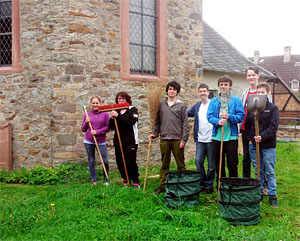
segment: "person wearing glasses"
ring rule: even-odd
[[[212,149],[212,130],[213,126],[208,121],[206,116],[210,100],[208,97],[210,92],[208,85],[201,83],[198,89],[198,94],[201,99],[188,110],[188,117],[195,117],[194,126],[194,140],[196,144],[196,151],[195,162],[197,169],[200,173],[201,180],[200,182],[201,190],[208,194],[213,193],[213,183],[215,175],[215,165],[214,161],[212,157],[213,154]],[[205,157],[207,158],[208,167],[206,172],[204,165]]]
[[[111,130],[117,130],[116,129],[115,123],[113,118],[116,118],[125,159],[126,168],[128,173],[129,183],[127,181],[120,145],[116,131],[115,131],[114,138],[113,143],[114,141],[116,161],[121,176],[123,180],[123,186],[126,187],[131,186],[131,180],[133,183],[133,187],[139,189],[140,189],[139,173],[138,168],[136,161],[136,158],[138,146],[138,109],[132,106],[131,96],[126,92],[119,92],[115,98],[115,103],[120,104],[129,103],[129,108],[127,109],[115,110],[111,111],[111,117],[109,121],[109,126]]]

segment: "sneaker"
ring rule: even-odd
[[[104,181],[104,185],[107,186],[111,185],[110,184],[110,182],[108,181]]]
[[[160,187],[156,189],[155,189],[154,193],[156,194],[160,194],[165,192],[165,188]]]
[[[93,181],[92,180],[91,185],[95,186],[96,185],[96,181]]]
[[[213,188],[209,188],[211,189],[206,189],[203,191],[207,194],[210,194],[214,191]]]
[[[140,183],[133,183],[133,188],[140,190]]]
[[[271,207],[277,208],[278,206],[277,201],[277,197],[275,196],[271,196],[270,195],[269,200]]]
[[[123,187],[127,188],[128,187],[128,183],[126,179],[124,179],[123,182]]]
[[[267,188],[264,188],[263,190],[263,194],[264,196],[268,196],[268,192]]]

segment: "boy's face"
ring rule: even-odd
[[[257,91],[258,94],[261,95],[268,95],[267,89],[262,87],[263,88],[258,88]]]
[[[168,88],[168,92],[167,93],[168,97],[171,97],[172,98],[177,96],[177,89],[173,88],[175,87],[169,86]]]
[[[247,75],[246,77],[250,85],[251,86],[256,87],[258,83],[258,81],[260,77],[260,75],[255,73],[255,71],[253,70],[249,70],[247,71]]]
[[[227,82],[220,82],[219,85],[219,89],[221,93],[222,96],[227,95],[229,94],[231,87],[229,83]]]
[[[198,94],[201,100],[203,101],[207,100],[210,92],[205,88],[201,88],[198,90]]]

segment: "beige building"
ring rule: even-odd
[[[232,93],[237,96],[240,97],[242,93],[245,89],[250,87],[246,79],[246,75],[245,71],[247,67],[252,66],[256,66],[259,68],[261,77],[259,81],[263,81],[275,77],[272,73],[257,65],[252,62],[244,56],[233,46],[217,32],[207,24],[208,23],[203,22],[203,81],[208,84],[211,89],[216,94],[218,93],[217,82],[219,77],[226,74],[230,76],[233,80],[233,84]]]

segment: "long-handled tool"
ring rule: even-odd
[[[161,85],[150,85],[148,89],[148,93],[147,98],[148,102],[148,106],[150,121],[150,132],[153,133],[154,129],[155,122],[159,108],[160,104],[163,94],[163,90]],[[152,137],[149,141],[147,157],[145,172],[144,185],[143,189],[143,193],[145,194],[146,184],[147,180],[148,170],[150,158],[151,147],[152,141]]]
[[[259,144],[260,143],[256,142],[256,148],[257,164],[257,180],[260,181],[260,155]],[[259,131],[258,114],[256,109],[254,113],[255,125],[255,135],[258,136],[259,136]]]
[[[224,129],[224,124],[222,127],[221,141],[220,148],[220,153],[219,168],[218,184],[218,194],[217,201],[219,204],[219,199],[220,185],[221,173],[222,167],[222,163],[223,149],[223,145]]]
[[[248,112],[253,112],[254,116],[255,124],[255,135],[258,136],[259,136],[259,127],[258,116],[258,112],[263,112],[265,109],[267,101],[267,95],[249,95],[247,102],[247,108]],[[256,146],[257,166],[257,180],[260,181],[260,155],[259,144],[260,143],[256,142]]]
[[[223,146],[224,130],[224,124],[222,127],[221,139],[220,150],[219,170],[218,183],[218,185],[217,202],[219,203],[220,184],[221,175],[223,154]],[[226,96],[220,96],[221,108],[224,109],[226,108],[226,106],[228,99]]]
[[[143,189],[143,193],[145,193],[146,185],[147,178],[148,172],[148,171],[150,156],[151,149],[152,137],[149,141],[148,150],[147,157],[146,166],[145,173],[144,184]]]
[[[119,143],[122,157],[124,168],[125,173],[127,182],[129,187],[130,187],[130,182],[129,180],[127,168],[125,160],[124,153],[121,140],[118,126],[116,118],[114,116],[114,121],[118,138]],[[102,106],[98,107],[98,111],[101,112],[105,112],[114,110],[127,109],[130,107],[129,103],[125,103],[123,104],[117,104]]]
[[[75,102],[79,104],[84,110],[87,118],[88,118],[88,114],[86,106],[88,92],[86,91],[76,96],[74,100],[75,100]],[[101,162],[103,168],[107,181],[109,181],[109,179],[107,171],[105,167],[105,165],[99,148],[98,145],[95,135],[93,135],[93,137]],[[90,120],[89,122],[89,126],[91,131],[93,130]]]

